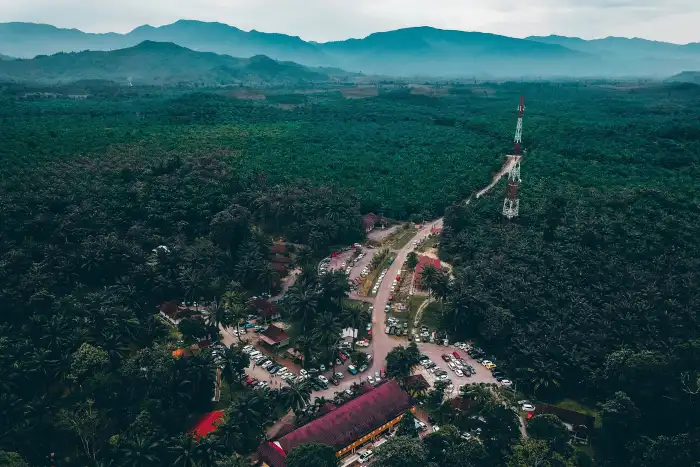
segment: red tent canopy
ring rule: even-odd
[[[219,420],[220,422],[224,415],[224,410],[218,410],[206,414],[202,416],[195,426],[192,428],[191,433],[198,439],[206,436],[216,430]]]

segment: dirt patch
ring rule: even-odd
[[[230,92],[229,95],[237,99],[246,100],[266,100],[266,96],[263,94],[252,90],[244,89],[237,89]]]
[[[411,94],[418,95],[426,95],[436,97],[447,96],[449,93],[449,89],[446,87],[437,88],[431,85],[419,85],[411,84],[409,86]]]
[[[363,98],[374,97],[378,95],[378,89],[374,86],[357,86],[359,87],[345,88],[341,88],[340,91],[344,98],[349,99],[359,99]]]

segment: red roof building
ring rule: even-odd
[[[190,432],[191,432],[196,439],[202,438],[215,431],[222,420],[224,415],[224,410],[217,410],[203,415]]]
[[[344,456],[397,424],[405,412],[412,409],[412,398],[403,391],[395,380],[391,380],[345,404],[273,442],[263,442],[258,449],[259,459],[271,467],[286,467],[286,456],[295,448],[302,444],[313,442],[323,443],[334,448],[338,457]]]
[[[429,265],[433,265],[436,269],[440,270],[441,266],[440,260],[423,255],[418,258],[418,263],[415,269],[413,279],[414,283],[414,287],[421,290],[426,289],[421,282],[421,278],[422,274],[424,268]]]
[[[280,316],[280,311],[278,306],[274,304],[267,300],[260,298],[252,300],[248,303],[253,307],[254,307],[260,317],[267,319],[275,318]]]
[[[376,224],[380,219],[377,215],[373,213],[370,213],[364,216],[363,217],[363,224],[366,232],[369,232],[373,230]]]
[[[273,324],[268,326],[266,330],[259,334],[259,339],[268,345],[275,347],[288,345],[290,340],[289,335],[282,329]]]

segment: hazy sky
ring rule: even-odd
[[[91,32],[126,32],[141,24],[162,25],[181,19],[223,22],[247,30],[253,29],[297,35],[307,40],[325,41],[365,36],[373,32],[411,26],[427,25],[441,28],[488,32],[518,37],[555,34],[594,38],[612,35],[638,37],[682,43],[700,42],[700,0],[117,0],[0,0],[0,21],[27,21],[49,23],[61,27],[72,27]]]

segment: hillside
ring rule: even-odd
[[[667,75],[679,72],[685,69],[700,67],[700,44],[696,43],[681,45],[638,38],[610,37],[600,39],[588,40],[572,37],[552,35],[548,36],[533,36],[525,38],[531,41],[552,45],[559,45],[574,50],[600,57],[606,68],[616,68],[621,73],[633,74],[643,76],[647,75],[654,70],[669,70]]]
[[[261,84],[279,84],[329,80],[328,75],[314,71],[292,62],[279,62],[261,55],[243,59],[207,52],[196,52],[174,44],[145,41],[138,45],[130,48],[111,51],[89,51],[41,56],[31,59],[0,62],[0,81],[47,83],[63,83],[81,80],[108,80],[117,82],[137,84],[166,84],[189,83],[208,85],[244,83]]]
[[[296,36],[243,30],[225,24],[183,20],[162,27],[141,26],[125,34],[109,33],[101,34],[87,33],[74,29],[62,29],[43,24],[23,23],[0,23],[0,38],[5,54],[29,59],[35,55],[88,50],[113,50],[131,47],[145,41],[171,42],[196,51],[211,52],[238,57],[265,55],[277,60],[292,61],[308,66],[336,67],[350,71],[377,74],[415,76],[472,77],[571,76],[577,77],[633,75],[658,78],[700,67],[700,44],[678,45],[641,39],[609,38],[588,41],[578,38],[551,36],[520,39],[486,33],[444,30],[428,27],[417,27],[374,33],[364,38],[324,43],[308,42]]]
[[[665,81],[675,83],[687,83],[700,84],[700,71],[685,71],[670,77]]]
[[[14,60],[14,57],[11,57],[6,55],[0,54],[0,60]]]

